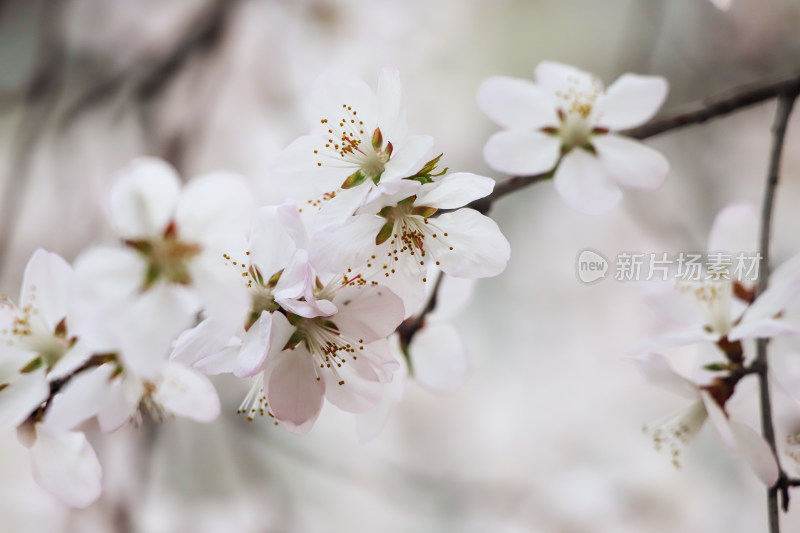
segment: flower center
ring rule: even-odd
[[[143,290],[147,290],[160,279],[173,283],[187,285],[192,282],[188,267],[189,261],[201,253],[202,247],[198,244],[182,241],[178,238],[176,224],[172,221],[165,230],[164,234],[161,238],[147,239],[130,239],[123,242],[138,252],[144,257],[148,264],[143,285]]]
[[[591,111],[591,106],[588,104],[588,110],[577,112],[567,112],[562,121],[562,126],[560,132],[560,137],[564,150],[568,151],[576,147],[582,147],[590,145],[591,129],[586,118]]]
[[[656,451],[664,451],[668,453],[675,468],[680,467],[680,461],[689,444],[700,430],[707,417],[707,413],[702,401],[696,401],[687,408],[655,424],[654,428],[644,425],[643,432],[651,434]]]
[[[699,303],[706,317],[707,327],[723,336],[727,335],[732,327],[732,320],[731,316],[733,287],[731,281],[722,279],[717,281],[708,281],[700,283],[680,283],[676,285],[679,291],[692,294]]]
[[[296,328],[285,349],[293,349],[301,342],[321,369],[330,370],[336,377],[339,385],[344,385],[345,381],[341,377],[337,369],[347,362],[347,357],[357,360],[357,350],[363,350],[363,340],[349,339],[341,334],[336,324],[327,317],[304,318],[289,314],[288,318]],[[315,379],[320,380],[319,371]]]
[[[53,330],[49,331],[45,323],[41,318],[38,310],[32,303],[23,308],[18,308],[4,296],[0,301],[0,308],[9,309],[14,314],[9,329],[0,330],[0,336],[8,345],[17,347],[38,354],[22,369],[23,373],[33,371],[43,366],[48,370],[53,367],[74,344],[77,338],[67,336],[66,319],[62,319]],[[35,287],[31,287],[31,293],[35,295]]]

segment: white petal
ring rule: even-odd
[[[709,420],[719,435],[723,442],[730,450],[737,451],[737,442],[728,418],[724,411],[707,391],[701,389],[700,394],[704,405],[708,414]]]
[[[776,336],[800,333],[800,329],[796,326],[781,320],[765,318],[763,319],[749,320],[743,321],[738,325],[732,329],[727,338],[732,341],[753,338],[771,338]]]
[[[230,236],[244,236],[249,228],[255,208],[252,191],[246,184],[243,178],[234,174],[220,172],[199,177],[191,181],[182,191],[176,209],[175,220],[180,238],[189,242],[224,246],[226,238]]]
[[[6,385],[0,392],[0,432],[10,431],[24,421],[38,407],[49,397],[49,387],[45,378],[45,372],[43,368],[33,372],[19,375],[12,383]]]
[[[723,11],[728,11],[732,3],[732,0],[710,0],[713,5],[719,9]]]
[[[140,254],[129,248],[106,246],[90,247],[75,260],[75,299],[69,318],[73,318],[73,312],[85,312],[90,314],[98,308],[102,309],[119,307],[140,290],[145,281],[146,263]],[[86,317],[90,323],[95,320],[91,315]],[[76,327],[75,323],[70,323],[70,328]],[[82,326],[91,326],[82,322]]]
[[[427,317],[428,321],[444,320],[455,317],[459,313],[464,310],[471,299],[475,289],[476,283],[475,279],[459,278],[445,275],[440,285],[438,293],[437,304],[433,312],[429,313]]]
[[[115,370],[115,365],[107,363],[99,367],[88,370],[72,377],[62,389],[50,401],[43,424],[53,432],[60,433],[72,430],[86,420],[96,415],[103,400],[110,380]]]
[[[386,219],[373,215],[357,215],[350,218],[344,225],[314,234],[311,240],[311,262],[316,268],[329,272],[341,272],[349,268],[357,268],[365,264],[367,260],[374,251],[376,238]]]
[[[38,249],[31,257],[26,266],[20,300],[20,308],[31,306],[43,321],[48,331],[52,333],[58,323],[67,316],[69,294],[73,277],[73,271],[69,264],[57,254]]]
[[[708,247],[708,252],[720,252],[737,253],[741,252],[752,253],[758,249],[758,231],[759,225],[758,214],[754,206],[747,204],[734,204],[726,207],[718,213],[714,220],[709,236]]]
[[[454,212],[446,213],[434,219],[429,219],[428,228],[437,233],[437,238],[425,238],[425,245],[438,263],[438,267],[447,274],[458,277],[473,278],[491,277],[503,272],[510,257],[510,246],[495,222],[491,219],[469,208],[463,208]]]
[[[100,496],[102,489],[101,480],[102,470],[94,451],[83,433],[75,432],[56,434],[39,425],[35,444],[31,447],[32,470],[37,483],[70,507],[85,508]]]
[[[296,205],[292,203],[285,203],[276,207],[277,216],[283,229],[292,240],[296,248],[306,249],[309,244],[306,228],[301,218]]]
[[[390,160],[386,163],[384,173],[381,175],[380,184],[385,185],[389,182],[414,175],[417,172],[431,159],[431,153],[434,143],[433,137],[422,135],[416,135],[408,138],[403,142],[393,146],[393,152]]]
[[[162,233],[173,216],[180,189],[180,180],[174,169],[164,161],[153,158],[141,158],[136,160],[120,172],[110,194],[110,217],[119,235],[124,238],[153,237]]]
[[[488,79],[481,84],[477,94],[477,102],[480,109],[492,120],[506,129],[523,129],[534,130],[549,126],[557,126],[559,122],[554,98],[531,81],[501,76],[496,76]]]
[[[133,417],[139,406],[142,397],[145,391],[141,380],[132,375],[123,375],[108,384],[104,400],[100,405],[97,417],[98,425],[102,431],[108,433],[116,430]]]
[[[237,358],[234,373],[237,377],[246,377],[254,375],[261,370],[266,358],[274,356],[281,351],[292,334],[294,329],[282,313],[270,313],[263,311],[258,321],[252,325],[244,337],[242,347]]]
[[[216,321],[220,327],[234,329],[244,323],[251,301],[251,297],[241,277],[243,269],[225,263],[221,255],[210,253],[202,253],[188,266],[194,287],[202,302],[206,316]]]
[[[611,180],[604,170],[598,158],[581,149],[574,149],[563,158],[554,176],[554,185],[556,190],[565,202],[576,210],[591,214],[597,214],[606,212],[614,208],[622,198],[622,192],[617,184]]]
[[[241,340],[233,336],[233,332],[208,319],[206,319],[196,326],[181,333],[174,343],[169,359],[188,366],[193,366],[199,369],[203,366],[202,362],[207,358],[218,356],[222,353],[234,356],[230,359],[232,364],[236,353],[241,345]],[[232,368],[227,372],[232,372]]]
[[[595,136],[592,141],[597,153],[598,159],[609,176],[619,184],[624,186],[647,189],[657,189],[662,185],[669,171],[669,164],[665,157],[657,151],[640,142],[612,134]]]
[[[690,380],[674,371],[672,367],[663,355],[655,353],[649,353],[636,357],[630,357],[629,360],[636,364],[639,369],[650,383],[663,389],[688,399],[697,399],[699,393],[697,385]]]
[[[780,278],[780,282],[775,282],[765,291],[747,308],[742,317],[742,322],[761,320],[775,317],[785,309],[800,296],[800,278],[793,279],[787,276]]]
[[[720,337],[718,333],[707,331],[704,327],[696,326],[685,329],[670,332],[645,339],[630,349],[630,353],[637,354],[648,352],[660,351],[669,348],[707,342],[716,343]]]
[[[772,272],[770,281],[772,285],[785,284],[793,284],[795,280],[800,279],[800,254],[797,254],[782,263]]]
[[[313,113],[316,129],[322,129],[319,120],[326,119],[333,123],[337,123],[344,118],[350,119],[350,115],[343,108],[349,106],[351,111],[355,111],[359,119],[364,122],[365,127],[370,135],[376,126],[378,117],[377,98],[371,88],[363,81],[345,72],[330,69],[322,73],[315,81],[312,94]]]
[[[258,210],[251,232],[249,244],[250,264],[256,266],[264,277],[268,279],[286,265],[295,249],[296,245],[284,227],[278,212],[279,206],[267,206]]]
[[[48,373],[48,380],[51,381],[62,378],[71,374],[92,356],[93,351],[88,343],[79,338],[53,366]]]
[[[380,383],[387,383],[392,381],[395,371],[399,369],[401,364],[394,355],[388,340],[381,339],[363,346],[356,355],[359,361],[363,359],[368,363]]]
[[[277,355],[277,360],[268,382],[268,401],[270,409],[277,419],[290,431],[298,433],[307,433],[318,416],[323,404],[325,386],[322,380],[318,380],[316,376],[316,367],[310,354],[301,348],[283,352]]]
[[[435,183],[422,185],[415,201],[415,205],[435,207],[441,209],[453,209],[461,207],[473,201],[491,194],[496,182],[491,178],[463,172],[450,174]]]
[[[323,194],[337,189],[349,175],[358,170],[357,166],[347,167],[332,163],[323,150],[328,138],[318,135],[311,135],[297,138],[284,149],[276,158],[271,170],[282,191],[296,202],[301,205],[310,199],[319,199]]]
[[[317,300],[314,293],[316,279],[309,262],[307,250],[298,249],[288,266],[284,269],[279,281],[273,292],[274,298],[285,310],[300,316],[311,318],[319,316],[330,316],[336,312],[336,308],[329,300]]]
[[[377,437],[383,429],[393,408],[402,398],[407,378],[407,370],[403,359],[399,364],[399,368],[391,382],[383,387],[380,404],[368,412],[359,414],[356,419],[357,427],[357,434],[360,442],[365,443]]]
[[[448,325],[428,324],[416,333],[409,347],[412,368],[414,379],[424,387],[437,394],[450,394],[463,384],[469,373],[469,364],[466,345],[455,327]]]
[[[382,69],[380,74],[377,93],[377,102],[378,110],[377,123],[385,140],[392,142],[405,138],[407,132],[406,115],[406,107],[403,95],[399,72],[397,68],[388,65]]]
[[[599,79],[592,74],[562,63],[550,61],[541,61],[534,70],[537,84],[550,95],[574,93],[588,96],[596,94],[602,90],[602,85]]]
[[[384,339],[398,327],[403,319],[405,312],[401,299],[384,286],[367,286],[348,286],[343,288],[338,292],[333,301],[339,311],[333,319],[342,333],[358,338],[364,343],[370,343],[379,339]]]
[[[600,127],[604,127],[614,131],[630,128],[642,124],[654,116],[665,100],[668,91],[669,85],[665,78],[658,76],[646,76],[634,74],[624,74],[608,87],[604,95],[598,98],[593,107],[593,112],[596,116],[595,124]]]
[[[738,450],[748,464],[756,475],[767,487],[771,487],[777,482],[779,475],[779,470],[774,456],[769,446],[762,436],[748,426],[731,420],[730,427],[736,439]]]
[[[218,417],[220,409],[219,399],[213,385],[207,377],[193,369],[170,361],[163,366],[161,378],[158,383],[154,399],[170,413],[200,422],[210,422]]]
[[[555,136],[536,131],[525,131],[516,129],[498,132],[490,137],[483,150],[484,161],[492,168],[500,172],[513,175],[537,175],[551,170],[556,164],[560,155],[560,140]]]

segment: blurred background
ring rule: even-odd
[[[352,417],[327,407],[310,436],[294,436],[262,419],[251,423],[234,414],[247,386],[232,379],[218,379],[224,415],[208,427],[181,420],[103,435],[87,430],[104,467],[105,496],[86,511],[67,511],[32,482],[27,452],[12,435],[0,435],[0,531],[7,532],[426,532],[766,532],[765,490],[742,462],[730,457],[707,427],[692,446],[680,471],[655,451],[640,427],[685,406],[685,401],[649,386],[623,357],[632,343],[659,330],[658,316],[645,303],[643,283],[606,280],[588,287],[575,278],[575,259],[588,246],[612,258],[620,251],[669,252],[704,250],[714,214],[731,202],[761,203],[774,101],[704,125],[664,134],[648,142],[668,156],[673,169],[665,186],[658,192],[627,191],[622,206],[606,216],[586,216],[568,209],[546,182],[499,201],[491,213],[512,244],[512,258],[504,275],[477,283],[474,298],[456,320],[471,353],[471,377],[455,393],[441,398],[410,382],[381,435],[364,445],[358,442]],[[404,81],[411,132],[433,135],[447,167],[497,177],[481,160],[482,145],[496,128],[475,106],[475,92],[483,79],[498,74],[529,78],[539,60],[561,60],[597,74],[608,84],[624,72],[664,75],[672,85],[666,110],[738,85],[796,72],[800,65],[800,0],[735,0],[729,13],[718,11],[706,0],[394,0],[0,0],[0,292],[16,297],[26,260],[41,246],[72,260],[88,244],[109,237],[102,205],[112,173],[138,154],[167,158],[186,178],[222,168],[245,173],[269,203],[268,169],[274,155],[312,124],[308,112],[311,83],[325,67],[343,67],[375,87],[381,66],[396,64]],[[800,249],[800,111],[789,124],[773,242],[778,263]],[[781,450],[787,433],[800,426],[800,408],[779,391],[774,392]],[[758,426],[755,393],[731,409],[737,418]],[[784,521],[785,531],[800,530],[800,493]],[[701,350],[688,349],[672,358],[688,370]],[[795,475],[795,466],[784,456],[786,470]]]

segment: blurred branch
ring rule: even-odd
[[[778,104],[773,129],[773,139],[761,216],[760,242],[759,249],[761,258],[760,271],[756,293],[756,298],[766,290],[770,271],[770,241],[775,195],[779,179],[779,173],[787,126],[795,100],[800,92],[800,83],[797,82],[782,89],[778,94]],[[779,521],[778,496],[780,492],[783,502],[783,510],[787,512],[789,503],[788,478],[781,465],[777,451],[769,390],[767,350],[768,338],[757,339],[757,350],[756,361],[759,365],[760,408],[761,412],[762,433],[771,449],[780,472],[779,479],[776,484],[768,489],[768,512],[770,533],[779,533],[780,528]]]
[[[410,357],[408,350],[411,341],[418,331],[424,327],[427,315],[434,311],[436,307],[438,299],[438,293],[445,275],[441,272],[438,272],[434,285],[428,300],[424,308],[418,313],[402,322],[397,329],[397,332],[400,340],[400,344],[406,357],[409,373],[413,374],[413,370]]]
[[[683,109],[653,120],[639,127],[628,130],[622,133],[630,137],[641,140],[690,125],[699,124],[783,95],[796,94],[800,91],[800,71],[789,77],[777,81],[761,82],[732,89],[720,95],[711,97],[690,105]],[[484,214],[488,213],[494,202],[500,198],[518,190],[548,179],[553,176],[552,172],[530,176],[515,176],[498,184],[489,196],[473,202],[467,206]]]

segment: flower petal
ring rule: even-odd
[[[550,61],[541,61],[534,70],[537,84],[547,93],[554,96],[573,94],[578,94],[588,96],[594,95],[602,91],[602,84],[598,78],[592,74],[566,64]]]
[[[283,313],[271,313],[264,311],[257,322],[252,325],[245,335],[241,349],[236,360],[236,366],[233,373],[240,378],[254,375],[262,369],[265,359],[273,356],[280,352],[294,331]]]
[[[0,432],[10,431],[27,419],[30,414],[46,400],[49,395],[49,388],[45,375],[45,371],[43,368],[36,371],[20,375],[11,383],[6,385],[0,392]]]
[[[345,411],[353,413],[363,413],[377,406],[380,401],[382,388],[377,376],[369,364],[361,358],[354,360],[350,359],[339,367],[335,374],[329,370],[321,371],[325,382],[325,396],[333,404]]]
[[[268,401],[270,409],[277,419],[290,431],[296,433],[307,433],[318,416],[323,404],[325,386],[323,382],[316,377],[317,370],[311,355],[301,347],[294,350],[282,352],[276,356],[277,360],[268,382]]]
[[[153,237],[161,234],[173,216],[180,190],[180,180],[175,170],[167,163],[160,159],[145,157],[136,160],[118,173],[117,178],[110,195],[110,218],[120,236],[124,238]]]
[[[669,348],[707,342],[716,343],[721,336],[717,333],[708,331],[703,327],[696,326],[666,333],[648,338],[641,341],[628,351],[633,354],[639,354],[649,352],[660,351]]]
[[[437,234],[437,238],[426,238],[425,245],[436,260],[440,269],[447,274],[458,277],[473,278],[493,277],[504,270],[510,257],[510,246],[495,222],[490,218],[468,208],[463,208],[456,211],[443,214],[435,219],[429,219],[428,228]]]
[[[734,204],[726,207],[718,213],[714,220],[709,236],[708,247],[708,252],[721,252],[736,253],[740,252],[751,253],[758,250],[758,230],[759,224],[757,210],[750,204]]]
[[[379,78],[377,94],[377,125],[381,130],[382,136],[390,142],[395,142],[405,137],[407,132],[406,109],[399,72],[397,68],[392,66],[386,66],[381,71]]]
[[[450,325],[429,324],[417,332],[412,340],[409,349],[414,379],[425,388],[437,394],[450,394],[463,384],[469,373],[469,363],[466,346],[456,328]]]
[[[700,390],[700,394],[707,412],[709,420],[726,446],[733,451],[738,450],[736,438],[730,424],[730,421],[724,411],[708,392],[704,390]]]
[[[497,171],[513,175],[537,175],[551,170],[556,164],[560,155],[560,140],[555,136],[536,131],[526,131],[517,129],[498,132],[490,137],[483,150],[484,159],[491,168]]]
[[[440,209],[453,209],[461,207],[475,200],[485,197],[491,193],[495,185],[495,179],[464,172],[450,174],[435,183],[422,185],[414,203],[418,206],[428,206]]]
[[[605,93],[598,98],[593,107],[593,112],[596,117],[595,124],[600,127],[604,127],[614,131],[630,128],[642,124],[654,116],[665,100],[669,87],[667,80],[659,76],[647,76],[635,74],[624,74],[608,87]]]
[[[730,421],[730,428],[736,440],[738,451],[756,475],[767,487],[771,487],[777,482],[779,475],[779,470],[774,456],[769,446],[762,436],[748,426],[734,421]]]
[[[636,364],[649,383],[688,399],[697,399],[699,393],[697,385],[690,380],[674,371],[668,361],[663,355],[656,353],[649,353],[634,357],[629,357],[628,360]]]
[[[547,126],[557,126],[559,122],[553,97],[531,81],[501,76],[496,76],[485,80],[479,88],[477,95],[477,102],[480,109],[492,120],[506,129],[516,129],[535,130]]]
[[[43,424],[53,432],[60,433],[72,430],[86,420],[96,415],[103,400],[103,396],[108,387],[108,383],[116,368],[112,363],[106,363],[99,367],[84,371],[72,377],[62,389],[50,401]]]
[[[386,186],[388,182],[414,175],[417,172],[431,159],[431,153],[434,143],[433,137],[425,135],[416,135],[407,138],[403,141],[397,141],[397,146],[393,145],[393,152],[391,157],[385,166],[385,170],[381,176],[380,183],[381,186]]]
[[[743,321],[738,325],[734,327],[728,335],[728,339],[731,341],[754,338],[771,338],[776,336],[800,333],[800,328],[782,320],[765,318],[761,319]]]
[[[393,332],[402,322],[405,312],[401,299],[386,287],[366,285],[367,286],[346,286],[337,293],[333,301],[339,311],[333,319],[342,333],[359,339],[366,344],[385,338]]]
[[[19,307],[23,309],[29,306],[36,310],[36,315],[43,320],[48,332],[52,332],[61,320],[67,316],[68,306],[68,299],[72,288],[73,272],[69,264],[57,254],[38,249],[33,253],[25,269]]]
[[[782,278],[781,277],[779,282],[775,282],[765,291],[747,308],[742,316],[742,322],[772,318],[778,315],[800,296],[800,277],[793,279],[787,276]]]
[[[102,489],[101,481],[102,469],[94,451],[83,433],[75,432],[56,434],[39,425],[37,429],[36,441],[31,448],[32,470],[37,483],[70,507],[85,508],[100,496]]]
[[[574,149],[564,157],[557,169],[554,178],[554,185],[556,190],[565,202],[576,210],[591,214],[598,214],[606,212],[614,208],[622,198],[622,192],[617,184],[611,180],[604,170],[598,158],[581,149]]]
[[[329,272],[341,272],[349,268],[357,268],[365,263],[367,259],[374,253],[376,238],[382,226],[386,223],[386,219],[373,215],[356,215],[348,219],[346,223],[341,226],[318,232],[311,237],[310,261],[316,268]]]
[[[207,377],[193,369],[174,362],[167,362],[162,369],[162,374],[153,398],[169,412],[175,415],[188,418],[200,422],[210,422],[218,417],[220,410],[219,398],[213,385]]]
[[[609,176],[620,185],[631,187],[647,189],[656,189],[662,185],[669,171],[669,164],[666,158],[659,152],[640,142],[612,134],[595,136],[592,141],[597,153],[598,159]]]

